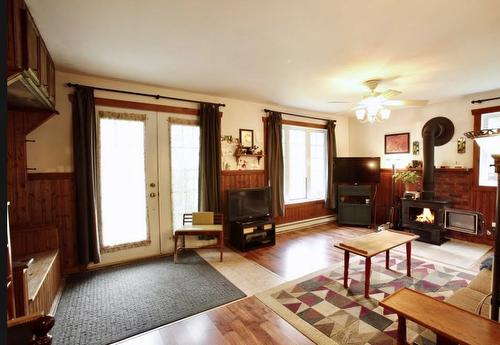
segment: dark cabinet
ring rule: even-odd
[[[8,94],[7,99],[9,106],[18,108],[21,107],[26,107],[53,111],[55,106],[55,67],[45,43],[39,32],[35,22],[23,0],[8,0],[8,78],[7,83],[8,89]]]
[[[338,207],[337,222],[340,224],[371,226],[371,218],[373,210],[372,185],[338,185]]]
[[[22,36],[21,19],[21,11],[24,4],[22,0],[13,0],[11,1],[7,1],[8,25],[8,52],[7,56],[8,72],[8,76],[20,72],[23,68]]]
[[[30,75],[36,85],[40,85],[40,49],[40,36],[37,29],[33,19],[26,9],[23,13],[24,21],[23,19],[24,25],[25,38],[24,45],[25,69]]]

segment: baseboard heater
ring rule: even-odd
[[[479,212],[457,209],[446,208],[444,211],[444,225],[445,229],[470,234],[476,235],[481,234],[484,227],[484,222],[483,215]]]

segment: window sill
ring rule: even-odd
[[[293,206],[293,207],[302,205],[313,204],[322,203],[324,204],[326,200],[323,198],[319,198],[321,199],[315,199],[303,200],[305,199],[294,201],[285,201],[285,207],[288,206]]]

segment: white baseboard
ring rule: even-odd
[[[336,220],[336,215],[331,215],[327,216],[319,217],[300,221],[276,225],[276,231],[277,233],[297,230],[315,225],[317,225],[332,222]]]

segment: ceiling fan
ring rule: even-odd
[[[363,98],[353,110],[355,110],[356,116],[359,121],[373,123],[376,121],[387,120],[390,116],[391,109],[387,107],[396,106],[423,106],[427,104],[429,100],[397,100],[393,98],[401,94],[402,92],[397,90],[389,89],[382,92],[374,91],[382,80],[383,79],[372,79],[364,82],[363,84],[371,91],[366,95]],[[332,101],[328,103],[350,103],[352,102],[336,101]]]

